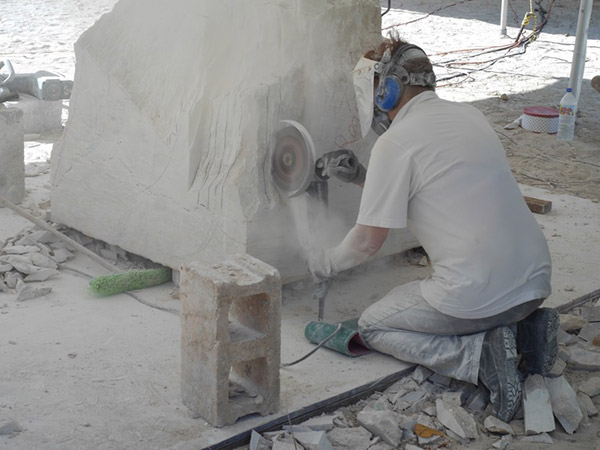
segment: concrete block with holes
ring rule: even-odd
[[[0,104],[0,194],[13,203],[20,203],[23,199],[25,195],[24,152],[24,134],[22,121],[23,117],[23,112],[15,108],[6,108]]]
[[[183,402],[193,412],[214,426],[219,427],[232,424],[240,417],[253,413],[264,415],[276,412],[279,407],[280,383],[279,373],[280,359],[281,297],[281,279],[276,269],[248,255],[238,255],[221,263],[210,265],[195,263],[183,265],[180,272],[180,285],[182,337],[181,342],[181,386]]]

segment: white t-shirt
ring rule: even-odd
[[[388,131],[379,137],[372,149],[357,224],[388,228],[408,228],[427,252],[433,265],[432,276],[420,283],[424,299],[441,312],[459,318],[480,318],[493,316],[530,300],[549,297],[550,293],[551,260],[545,237],[525,202],[508,165],[502,144],[482,113],[470,105],[442,100],[433,92],[427,91],[411,99],[398,113]]]

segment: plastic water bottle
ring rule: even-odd
[[[574,132],[576,116],[576,107],[577,109],[576,101],[571,88],[567,88],[566,92],[560,101],[559,110],[559,116],[557,138],[563,140],[568,141],[572,140],[574,136]]]

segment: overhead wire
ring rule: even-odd
[[[460,49],[437,53],[436,56],[441,56],[453,54],[462,54],[470,52],[478,52],[467,56],[434,63],[434,66],[442,67],[448,70],[454,70],[458,69],[457,73],[452,73],[437,79],[437,86],[441,87],[459,84],[473,78],[472,74],[488,69],[502,59],[522,55],[526,52],[528,45],[536,39],[548,21],[553,4],[557,0],[550,0],[547,11],[542,5],[542,0],[534,0],[530,0],[529,9],[524,16],[517,37],[510,44],[467,49]],[[472,0],[464,0],[437,8],[423,16],[407,22],[392,25],[384,28],[384,30],[412,23],[426,18],[441,10],[467,2]],[[476,61],[472,59],[497,52],[505,52],[496,57]],[[524,35],[526,27],[531,23],[533,18],[533,25],[531,33]],[[441,84],[439,83],[463,77],[461,81],[454,83]],[[517,14],[511,6],[516,18]]]

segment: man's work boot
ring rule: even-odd
[[[522,394],[520,381],[517,368],[517,355],[515,335],[509,327],[503,326],[487,332],[483,341],[479,372],[479,380],[489,391],[493,414],[499,419],[505,422],[509,422],[519,408]]]
[[[557,336],[560,324],[559,315],[555,309],[549,308],[539,308],[523,320],[518,323],[517,328],[517,347],[522,356],[523,364],[522,368],[525,375],[534,374],[546,375],[551,370],[554,365],[558,351]]]

